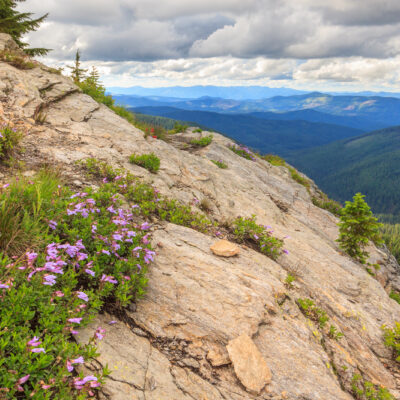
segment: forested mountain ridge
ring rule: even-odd
[[[354,192],[362,192],[375,213],[400,215],[400,126],[396,126],[364,134],[360,136],[331,143],[323,146],[292,153],[287,156],[288,161],[314,179],[320,187],[332,197],[340,201],[349,200]]]
[[[132,109],[132,111],[145,114],[156,115],[178,120],[189,121],[206,126],[224,134],[231,138],[252,148],[262,153],[274,153],[284,156],[290,151],[306,148],[331,142],[341,138],[356,136],[362,133],[361,130],[347,127],[315,122],[284,120],[268,120],[259,118],[246,114],[224,114],[205,111],[194,111],[184,110],[172,107],[140,107]]]

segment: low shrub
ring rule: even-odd
[[[261,156],[262,159],[269,162],[271,164],[275,166],[285,166],[286,164],[285,160],[278,156],[278,155],[271,154],[268,154]]]
[[[23,134],[14,128],[13,128],[8,125],[0,126],[0,161],[4,160],[10,157],[15,149],[19,144],[22,139]]]
[[[325,326],[329,319],[326,312],[315,305],[315,304],[312,300],[307,298],[303,299],[300,298],[296,301],[300,309],[305,316],[310,319],[318,323],[320,328],[322,328]]]
[[[22,70],[32,69],[38,66],[36,63],[31,61],[28,56],[24,56],[20,54],[7,50],[2,50],[4,51],[0,51],[0,60]]]
[[[394,328],[388,327],[384,325],[382,327],[384,334],[384,342],[386,346],[392,349],[394,357],[397,362],[400,362],[400,322],[395,322],[395,324]]]
[[[234,145],[229,145],[228,148],[238,155],[244,158],[249,160],[256,161],[256,158],[254,153],[252,152],[246,147],[233,144]]]
[[[233,221],[233,234],[236,240],[240,242],[246,242],[250,244],[254,244],[259,251],[271,258],[275,260],[281,253],[281,249],[283,245],[283,241],[273,236],[272,231],[268,231],[266,227],[257,224],[254,215],[250,218],[244,218],[240,217]]]
[[[400,304],[400,294],[399,292],[391,291],[390,295],[389,296],[390,298],[394,300],[398,303]]]
[[[352,394],[355,396],[356,400],[395,400],[395,398],[385,387],[381,386],[375,385],[371,382],[364,380],[360,374],[354,374],[351,382]]]
[[[293,288],[293,283],[296,279],[297,278],[293,275],[289,273],[288,273],[285,279],[285,286],[287,286],[289,288]]]
[[[211,144],[213,139],[213,135],[209,135],[198,139],[192,139],[190,142],[191,144],[196,146],[199,147],[205,147]]]
[[[344,335],[339,331],[338,330],[334,325],[330,325],[329,331],[328,332],[328,336],[331,338],[335,340],[337,340],[341,339]]]
[[[192,131],[195,133],[202,133],[202,129],[201,128],[197,128]]]
[[[334,200],[330,199],[329,199],[327,195],[323,194],[321,199],[318,198],[314,196],[312,198],[312,203],[316,206],[318,207],[326,210],[337,216],[341,216],[342,205],[338,202]]]
[[[188,129],[188,125],[184,125],[178,122],[176,122],[173,129],[168,132],[171,134],[183,133]]]
[[[21,241],[18,237],[18,257],[10,259],[11,246],[2,247],[0,255],[0,389],[7,398],[60,399],[79,399],[94,398],[96,389],[108,373],[105,367],[102,372],[85,376],[83,370],[77,371],[76,366],[97,357],[96,342],[102,339],[105,330],[100,326],[88,344],[78,344],[73,339],[77,327],[84,325],[101,309],[105,301],[115,307],[123,307],[143,294],[147,282],[146,271],[155,254],[150,245],[149,225],[137,208],[123,209],[118,196],[119,186],[117,176],[112,183],[105,183],[95,192],[90,189],[84,192],[73,193],[67,188],[63,187],[54,174],[44,171],[33,182],[23,179],[17,180],[0,194],[2,203],[8,197],[17,203],[12,216],[18,216],[18,211],[23,210],[22,219],[16,219],[20,232],[26,232],[34,241]],[[29,224],[23,224],[24,218],[28,218]]]
[[[305,187],[307,188],[305,189],[310,189],[310,181],[306,178],[300,175],[294,168],[290,167],[288,167],[289,173],[290,171],[291,178],[297,182]]]
[[[212,162],[220,168],[223,169],[227,169],[228,167],[228,165],[224,162],[221,160],[211,160]]]
[[[130,163],[135,164],[144,168],[153,173],[155,173],[159,170],[160,166],[160,159],[153,153],[149,153],[151,154],[144,154],[140,155],[132,154],[129,159]]]

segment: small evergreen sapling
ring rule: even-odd
[[[353,202],[347,201],[345,207],[342,209],[339,226],[339,237],[337,240],[341,248],[349,255],[361,263],[365,264],[369,255],[364,249],[369,242],[371,240],[378,244],[382,242],[379,232],[381,225],[373,215],[370,208],[364,199],[365,196],[358,192],[353,198]]]

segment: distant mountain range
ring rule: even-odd
[[[135,86],[127,88],[119,87],[110,87],[106,89],[113,95],[133,95],[142,97],[155,96],[170,97],[192,99],[206,96],[239,100],[252,99],[259,99],[282,95],[283,96],[288,96],[296,94],[304,94],[308,92],[304,91],[287,88],[272,88],[261,86],[191,86],[187,87],[181,86],[167,87],[151,88],[147,88],[139,86]]]
[[[287,88],[274,88],[262,86],[216,86],[209,85],[205,86],[180,86],[166,87],[148,88],[140,86],[124,87],[108,87],[107,91],[114,95],[133,95],[142,97],[155,96],[169,97],[191,99],[202,97],[204,96],[238,100],[252,100],[263,99],[278,96],[289,96],[309,93],[311,91],[306,91]],[[400,97],[400,93],[390,92],[382,92],[365,91],[361,92],[326,92],[329,94],[337,96],[347,95],[356,96]]]
[[[322,123],[297,120],[269,120],[260,118],[247,114],[223,114],[206,111],[196,111],[184,110],[172,107],[139,107],[130,109],[134,112],[138,112],[143,114],[160,116],[170,118],[175,120],[190,121],[211,128],[228,136],[239,142],[243,143],[262,153],[274,153],[284,156],[289,152],[295,150],[303,149],[328,143],[336,140],[360,135],[364,131],[348,127]]]
[[[327,194],[340,201],[349,200],[357,191],[366,195],[366,200],[376,213],[400,215],[400,125],[372,132],[348,139],[334,142],[326,145],[295,152],[286,156],[287,160],[313,179]]]
[[[208,111],[220,113],[240,114],[247,113],[252,114],[256,112],[272,112],[277,115],[265,115],[263,119],[289,119],[298,118],[314,122],[324,122],[348,126],[364,130],[373,130],[400,124],[400,99],[389,97],[335,96],[319,93],[309,93],[309,94],[289,96],[279,96],[258,100],[239,100],[209,97],[202,97],[195,99],[185,99],[158,97],[144,97],[120,95],[114,96],[118,103],[131,107],[142,107],[146,106],[159,107],[171,106],[175,108],[186,110]],[[298,115],[279,115],[287,112],[298,112]],[[324,116],[316,112],[330,115]]]

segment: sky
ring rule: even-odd
[[[355,91],[364,90],[400,91],[400,0],[394,0],[67,0],[27,0],[19,4],[19,10],[34,12],[36,17],[48,12],[49,16],[37,32],[30,33],[27,38],[31,45],[54,49],[43,61],[53,66],[72,64],[76,50],[80,49],[85,66],[96,65],[106,86],[130,86],[139,85],[149,87],[183,85],[255,85],[313,90]]]

